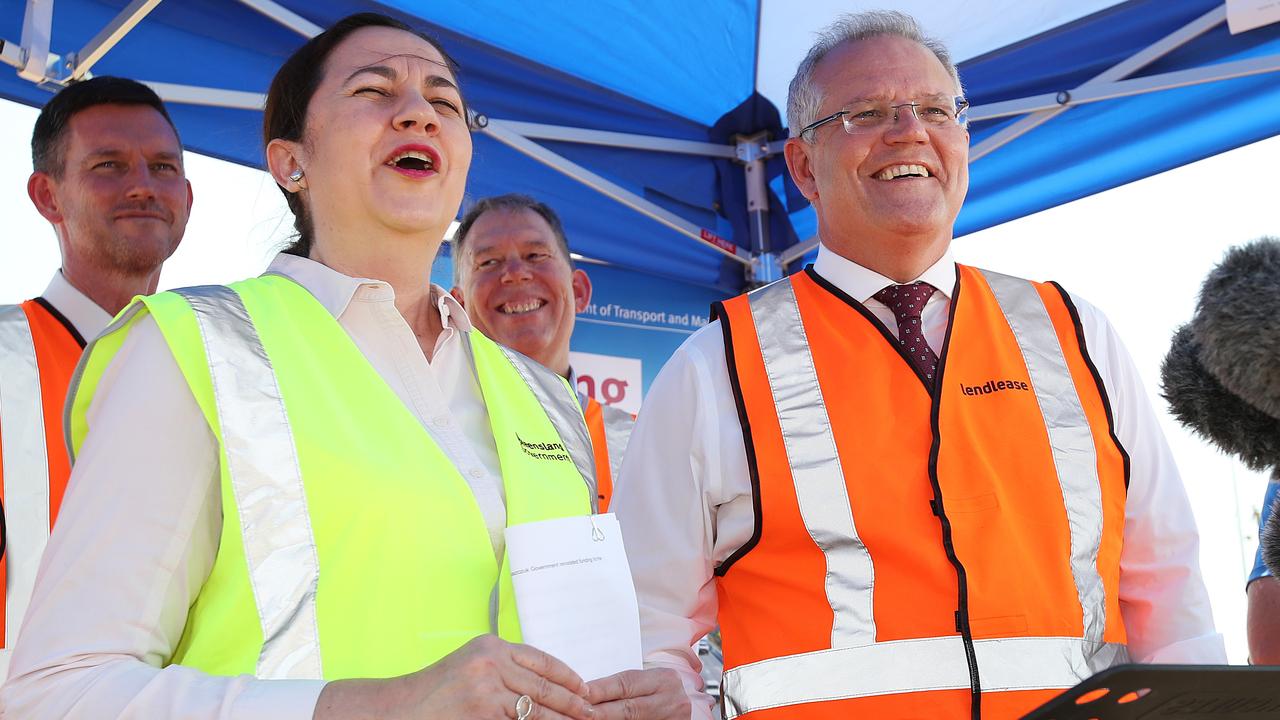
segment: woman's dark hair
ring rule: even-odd
[[[287,59],[273,78],[264,108],[263,129],[264,147],[276,138],[299,142],[303,137],[309,103],[322,80],[328,58],[339,44],[355,31],[368,27],[385,27],[405,31],[422,39],[438,50],[457,83],[458,79],[458,65],[433,37],[394,18],[376,13],[358,13],[344,18],[304,44]],[[312,221],[300,196],[280,187],[294,216],[297,239],[282,252],[306,257],[309,253],[313,239]]]

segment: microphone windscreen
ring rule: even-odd
[[[1225,388],[1252,405],[1274,417],[1280,418],[1280,274],[1280,239],[1265,237],[1228,251],[1219,265],[1210,272],[1202,286],[1192,328],[1200,349],[1200,360]]]
[[[1199,361],[1200,349],[1189,324],[1185,325],[1176,332],[1162,367],[1162,394],[1169,404],[1173,416],[1180,422],[1225,451],[1237,456],[1250,468],[1256,470],[1268,469],[1280,463],[1280,421],[1259,410],[1227,390]]]

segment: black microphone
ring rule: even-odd
[[[1272,470],[1273,481],[1280,476],[1280,239],[1265,237],[1229,250],[1220,264],[1211,271],[1203,282],[1194,318],[1176,332],[1162,367],[1162,393],[1176,419],[1200,436],[1238,458],[1252,470]],[[1263,556],[1274,575],[1280,577],[1280,516],[1273,512],[1262,535]]]
[[[1280,464],[1280,421],[1264,412],[1227,389],[1201,362],[1202,348],[1195,338],[1192,324],[1187,324],[1176,332],[1161,369],[1163,396],[1169,404],[1173,417],[1196,434],[1228,453],[1236,456],[1249,468],[1256,471],[1270,470]]]
[[[1203,284],[1192,325],[1195,336],[1200,345],[1200,358],[1206,368],[1230,391],[1271,416],[1280,418],[1280,332],[1280,238],[1265,237],[1228,251],[1220,264],[1209,273]]]

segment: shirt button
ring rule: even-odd
[[[477,468],[473,468],[468,471],[469,476],[475,479],[479,479],[483,477],[483,472]]]
[[[437,416],[431,419],[431,424],[438,428],[443,428],[448,426],[450,422],[448,416],[440,415],[442,416]]]

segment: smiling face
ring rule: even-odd
[[[303,170],[303,180],[291,186],[305,191],[304,196],[317,236],[333,242],[364,243],[390,235],[427,236],[438,243],[460,205],[471,157],[471,139],[457,82],[438,49],[410,32],[388,27],[368,27],[357,30],[339,43],[326,60],[324,74],[309,103],[303,142],[273,140],[268,149],[273,174],[284,187],[291,187],[287,177],[296,169]]]
[[[183,235],[193,197],[183,169],[182,149],[174,130],[160,113],[145,105],[96,105],[80,111],[70,119],[63,140],[61,178],[38,172],[29,181],[29,189],[39,211],[57,228],[64,252],[64,266],[82,267],[119,276],[145,276],[153,274],[174,251]]]
[[[567,374],[569,345],[576,313],[585,309],[590,299],[590,284],[584,271],[572,269],[551,227],[543,217],[533,210],[522,208],[513,210],[501,209],[484,212],[472,225],[455,260],[459,265],[459,285],[452,292],[464,305],[472,322],[485,335],[530,357],[558,373]]]
[[[865,266],[901,280],[911,279],[941,257],[951,240],[952,228],[968,188],[968,131],[954,123],[935,125],[919,120],[909,108],[902,107],[896,121],[873,130],[846,133],[840,121],[830,122],[813,131],[812,143],[794,137],[787,142],[786,157],[794,180],[816,208],[822,241],[833,250]],[[929,49],[898,36],[881,36],[843,45],[831,51],[816,67],[813,79],[825,97],[817,117],[823,117],[860,102],[871,101],[896,105],[929,98],[954,96],[959,93],[948,71]]]

